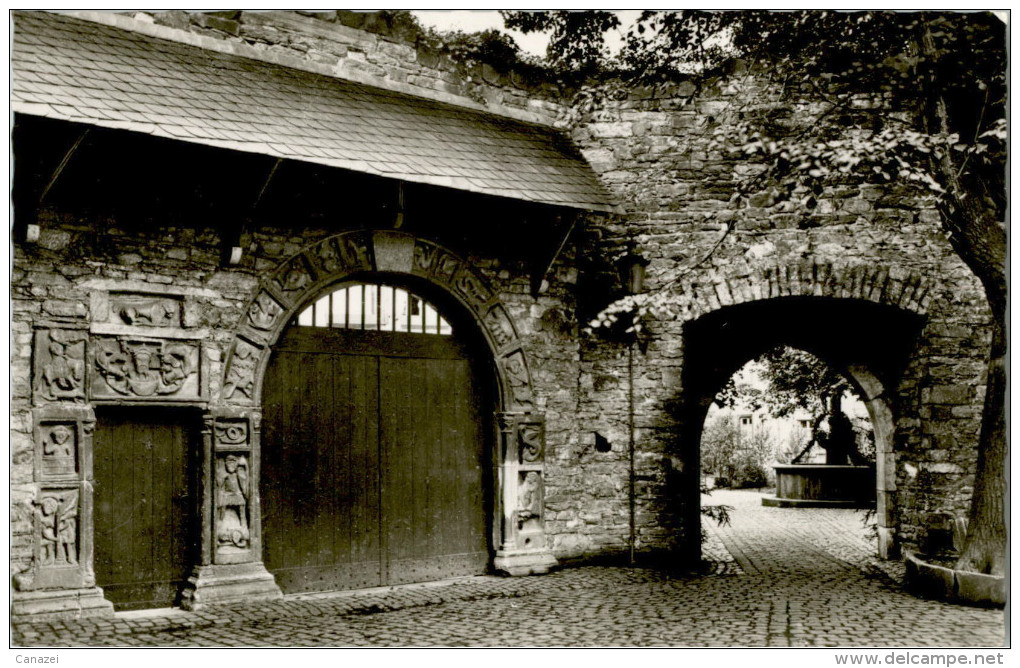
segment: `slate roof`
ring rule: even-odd
[[[554,205],[593,210],[615,210],[614,205],[574,145],[557,130],[436,101],[183,44],[67,16],[41,12],[14,12],[11,103],[15,112],[146,133],[191,142],[327,165],[387,177]]]

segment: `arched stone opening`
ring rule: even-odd
[[[263,383],[274,345],[301,310],[334,286],[348,280],[388,280],[413,286],[459,309],[477,330],[491,359],[496,388],[492,461],[495,470],[491,487],[493,569],[513,575],[546,572],[555,562],[545,543],[543,493],[545,444],[544,417],[535,411],[528,362],[516,327],[492,286],[470,263],[432,242],[397,231],[357,231],[331,236],[301,250],[264,279],[248,305],[224,364],[224,376],[206,417],[201,562],[186,593],[185,605],[193,608],[206,603],[280,594],[264,565],[259,494]],[[228,456],[234,463],[243,457],[248,466],[245,539],[239,544],[221,540],[217,519],[222,482]]]
[[[807,350],[846,378],[866,402],[876,437],[876,489],[881,556],[890,557],[895,551],[896,514],[895,509],[895,402],[893,398],[901,374],[911,358],[924,318],[903,308],[863,300],[804,296],[792,296],[755,301],[720,308],[684,325],[684,366],[680,414],[680,461],[685,462],[675,493],[683,526],[693,530],[684,532],[683,558],[694,564],[700,557],[699,443],[709,405],[731,375],[747,362],[780,345]]]

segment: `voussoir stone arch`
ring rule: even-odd
[[[758,314],[785,313],[781,302],[792,303],[792,297],[826,301],[833,307],[844,301],[850,313],[861,313],[861,301],[898,309],[902,314],[903,322],[919,323],[927,319],[934,295],[939,292],[935,281],[916,272],[894,265],[804,261],[795,263],[751,266],[741,265],[709,270],[678,284],[671,295],[667,317],[672,317],[687,326],[731,307],[756,304]],[[892,378],[871,367],[874,359],[866,357],[839,368],[859,391],[868,411],[874,429],[876,444],[876,481],[878,552],[884,558],[895,556],[898,543],[896,456],[903,444],[897,441],[895,388],[886,384]],[[709,404],[719,388],[712,385],[700,385],[695,389],[685,388],[691,392],[688,422],[698,427],[691,437],[700,442],[700,431]],[[734,352],[727,360],[735,369],[747,359]],[[699,491],[695,489],[688,491],[695,500]],[[827,364],[832,361],[818,353]],[[697,523],[696,515],[687,521]]]
[[[787,297],[815,297],[863,300],[894,307],[922,316],[927,314],[935,287],[933,281],[913,271],[893,265],[869,264],[847,264],[805,261],[801,263],[779,264],[763,267],[738,267],[724,270],[714,269],[677,284],[669,301],[673,316],[682,321],[691,321],[724,307],[757,301]]]
[[[281,264],[262,281],[246,307],[244,317],[228,350],[218,403],[225,406],[256,407],[261,403],[262,379],[273,345],[301,308],[331,285],[349,278],[374,273],[411,276],[425,280],[445,291],[472,314],[494,357],[500,396],[500,410],[525,413],[533,410],[531,375],[519,335],[509,313],[490,284],[471,263],[436,243],[398,231],[353,231],[335,235],[306,246]]]

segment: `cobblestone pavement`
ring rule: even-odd
[[[104,620],[13,625],[14,646],[363,646],[384,647],[461,646],[570,647],[593,646],[741,647],[999,647],[1004,643],[1004,612],[965,607],[918,599],[900,590],[896,568],[876,569],[859,512],[840,510],[793,510],[761,507],[758,493],[718,491],[705,501],[735,506],[731,527],[710,527],[706,552],[721,560],[710,576],[674,576],[658,570],[591,566],[561,570],[545,576],[520,578],[476,577],[430,584],[338,594],[288,597],[280,602],[220,607],[200,613],[123,614]]]

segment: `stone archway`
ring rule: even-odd
[[[468,261],[430,241],[397,231],[353,231],[332,236],[303,248],[262,281],[248,304],[224,363],[223,381],[207,413],[203,478],[201,564],[192,578],[185,605],[194,608],[206,603],[280,594],[262,562],[259,481],[262,383],[273,345],[302,305],[331,285],[352,277],[384,274],[415,277],[443,291],[470,313],[493,357],[497,386],[495,423],[499,432],[493,457],[497,469],[493,489],[493,543],[496,547],[493,569],[515,575],[545,572],[556,563],[546,545],[542,500],[545,444],[544,417],[535,411],[528,363],[517,329],[493,287]],[[216,528],[216,505],[226,457],[246,458],[250,472],[247,488],[248,540],[244,546],[219,544]]]
[[[896,553],[896,417],[893,400],[901,373],[914,353],[914,344],[925,320],[933,286],[926,278],[894,267],[817,264],[807,263],[712,275],[701,281],[688,283],[680,288],[677,312],[684,325],[684,371],[681,428],[682,460],[697,463],[701,430],[709,404],[726,379],[748,361],[776,345],[787,345],[813,353],[846,377],[864,398],[876,434],[876,488],[880,556],[889,557]],[[680,510],[684,527],[700,527],[698,477],[687,464],[683,477]],[[700,559],[698,541],[686,540],[685,558]]]

